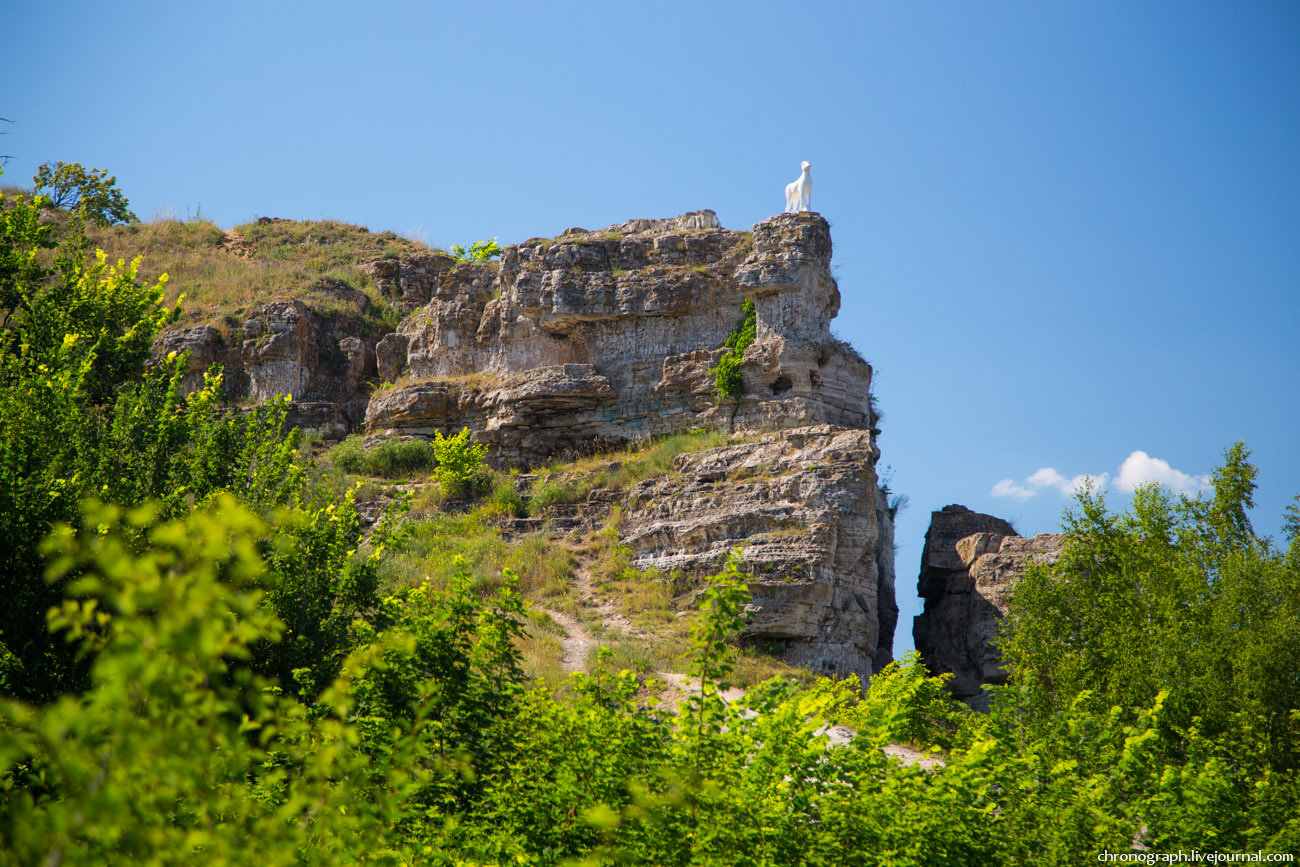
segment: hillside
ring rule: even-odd
[[[704,212],[509,245],[497,266],[417,250],[369,260],[339,282],[272,291],[215,319],[175,321],[156,286],[100,257],[55,257],[38,210],[17,200],[0,209],[0,521],[7,529],[0,573],[0,852],[6,863],[449,864],[1077,864],[1111,851],[1140,861],[1193,849],[1282,853],[1300,846],[1296,667],[1300,664],[1300,523],[1293,514],[1285,547],[1256,536],[1247,517],[1256,473],[1242,444],[1229,449],[1205,500],[1140,490],[1131,513],[1112,515],[1099,497],[1084,497],[1060,537],[1020,539],[1004,521],[954,506],[934,514],[920,582],[928,607],[920,631],[957,677],[932,678],[916,655],[889,661],[895,623],[892,501],[875,476],[881,430],[867,363],[827,329],[838,307],[826,222],[814,214],[785,214],[733,233]],[[281,225],[293,242],[265,248],[296,262],[321,234]]]

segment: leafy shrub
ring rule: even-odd
[[[493,485],[489,501],[486,508],[490,514],[519,518],[527,517],[529,509],[510,478],[506,477],[497,480]]]
[[[891,741],[904,742],[921,748],[932,747],[948,750],[959,744],[968,745],[976,729],[974,712],[952,699],[945,686],[951,675],[929,676],[918,652],[912,651],[872,676],[867,695],[849,717],[849,724],[885,732]]]
[[[362,435],[352,435],[331,449],[328,454],[334,465],[345,472],[390,478],[405,476],[431,468],[436,464],[434,447],[423,439],[388,440],[373,448],[366,449]]]
[[[743,380],[741,371],[743,364],[743,355],[756,338],[756,312],[752,300],[746,298],[742,305],[742,315],[735,328],[728,336],[723,346],[726,352],[714,369],[715,385],[720,399],[739,398],[743,391]]]
[[[490,480],[482,465],[487,452],[486,444],[472,442],[469,429],[465,427],[461,432],[451,437],[446,437],[439,431],[435,431],[435,439],[432,446],[437,460],[434,476],[446,493],[452,496],[476,496],[484,492]]]
[[[408,439],[406,440],[388,440],[368,452],[368,464],[370,474],[388,477],[394,477],[424,470],[436,465],[435,449],[426,441],[421,439]]]
[[[348,437],[328,450],[328,458],[336,467],[344,472],[358,474],[366,473],[366,451],[364,447],[364,437],[360,435],[353,435]]]
[[[452,245],[450,249],[450,255],[461,261],[483,262],[500,257],[504,249],[494,238],[488,241],[477,242],[467,247],[460,245]]]
[[[739,398],[743,392],[742,360],[732,353],[723,357],[714,369],[715,385],[719,395],[719,399],[734,398]]]

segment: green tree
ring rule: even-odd
[[[352,641],[350,622],[375,606],[374,564],[353,555],[362,535],[352,502],[317,502],[307,495],[294,432],[284,432],[285,405],[281,400],[247,413],[226,412],[222,404],[219,372],[211,372],[201,390],[183,395],[184,358],[173,357],[148,365],[153,339],[177,314],[160,306],[165,279],[151,286],[138,282],[136,262],[110,264],[101,253],[88,262],[77,241],[49,255],[50,237],[36,219],[40,203],[19,197],[0,208],[0,303],[6,310],[5,328],[0,331],[0,524],[6,527],[7,541],[0,550],[0,691],[38,702],[85,687],[91,661],[78,644],[48,634],[45,614],[62,600],[69,579],[46,582],[47,559],[38,545],[56,524],[74,521],[81,500],[89,495],[129,507],[157,499],[165,519],[179,516],[226,491],[274,519],[266,547],[270,604],[291,629],[291,639],[256,657],[261,670],[281,677],[288,689],[328,686]]]
[[[42,164],[34,177],[35,191],[46,196],[50,204],[74,212],[89,222],[106,226],[118,223],[134,222],[138,219],[129,209],[129,201],[116,186],[116,176],[108,176],[106,170],[94,169],[86,170],[78,163],[59,162],[52,166],[48,163]]]
[[[1032,569],[1016,589],[1000,643],[1014,678],[1027,692],[1033,717],[1045,721],[1086,693],[1095,709],[1148,707],[1166,691],[1161,718],[1173,749],[1192,728],[1211,738],[1234,740],[1275,768],[1289,767],[1300,755],[1300,679],[1300,569],[1300,538],[1290,533],[1285,552],[1253,532],[1247,513],[1253,502],[1256,471],[1243,444],[1227,449],[1224,464],[1213,473],[1210,496],[1176,498],[1154,485],[1137,490],[1129,513],[1110,513],[1100,493],[1085,492],[1064,522],[1070,541],[1055,567]]]

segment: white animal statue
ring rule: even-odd
[[[804,160],[801,164],[802,172],[798,180],[787,185],[785,189],[786,205],[785,212],[809,211],[812,182],[810,172],[811,164]]]

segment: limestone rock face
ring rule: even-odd
[[[364,267],[377,288],[405,314],[393,333],[377,333],[364,295],[344,285],[314,285],[312,297],[328,296],[329,314],[300,300],[278,301],[225,326],[194,328],[162,336],[158,352],[190,351],[188,388],[198,388],[208,364],[221,363],[229,396],[259,402],[292,393],[289,423],[336,438],[364,424],[370,442],[393,436],[453,434],[468,426],[497,466],[525,466],[702,427],[752,433],[728,446],[678,457],[674,473],[634,486],[625,499],[619,531],[639,567],[700,574],[716,572],[731,549],[742,546],[752,594],[748,639],[775,646],[791,664],[865,680],[890,661],[896,620],[893,519],[876,481],[876,419],[869,399],[872,369],[852,347],[829,334],[841,297],[830,270],[832,247],[828,223],[817,213],[781,214],[743,231],[724,230],[711,210],[660,220],[636,219],[593,232],[574,228],[553,239],[532,239],[505,248],[499,262],[467,263],[436,253],[374,260]],[[728,335],[739,326],[746,298],[755,306],[755,339],[742,356],[740,398],[718,399],[714,377]],[[590,508],[611,509],[616,492]]]
[[[987,697],[980,687],[986,683],[1004,683],[1007,677],[994,643],[1001,620],[1007,611],[1013,588],[1032,562],[1054,564],[1064,547],[1066,538],[1063,534],[1041,534],[1028,538],[1020,537],[1006,521],[953,504],[933,513],[922,556],[918,592],[925,600],[924,611],[914,621],[914,643],[933,674],[952,673],[949,687],[955,696],[977,710],[987,710]]]
[[[211,325],[165,332],[155,342],[154,355],[158,360],[173,352],[188,353],[187,371],[182,387],[187,394],[203,386],[204,374],[213,364],[222,365],[222,388],[230,399],[263,403],[282,394],[292,396],[286,423],[330,438],[340,438],[363,422],[372,383],[377,375],[376,339],[361,335],[357,315],[368,302],[363,294],[343,287],[333,293],[344,303],[344,314],[324,315],[302,300],[277,301],[265,306],[238,327],[225,332]]]
[[[427,394],[429,381],[488,375],[502,383],[458,392],[464,399],[433,406],[433,415],[421,416],[414,401],[390,394],[372,402],[365,416],[371,435],[451,433],[466,425],[493,447],[493,459],[502,464],[527,465],[560,454],[706,426],[753,429],[829,424],[870,429],[874,422],[867,398],[872,370],[850,346],[829,336],[829,323],[839,309],[839,291],[830,273],[831,243],[828,224],[816,213],[784,214],[759,223],[749,232],[723,230],[711,210],[664,220],[634,220],[592,233],[573,228],[554,240],[533,239],[506,248],[499,263],[453,264],[427,258],[371,263],[377,281],[414,303],[424,300],[376,350],[381,377],[417,394]],[[756,340],[744,355],[742,399],[716,403],[712,373],[727,335],[737,326],[746,297],[756,304]],[[515,407],[507,396],[518,379],[544,381],[543,396]],[[560,387],[557,377],[576,376],[572,386]]]
[[[742,547],[752,598],[747,636],[779,645],[787,662],[827,673],[865,678],[889,661],[897,612],[893,589],[892,548],[893,517],[880,504],[874,467],[878,454],[869,431],[820,425],[766,434],[756,440],[677,457],[674,474],[638,484],[627,495],[619,534],[638,567],[701,574],[717,571],[731,549]]]
[[[186,373],[182,381],[182,389],[186,395],[203,387],[205,374],[213,364],[229,365],[231,353],[220,331],[210,325],[165,332],[158,337],[153,349],[155,358],[160,359],[172,354],[188,354]]]

